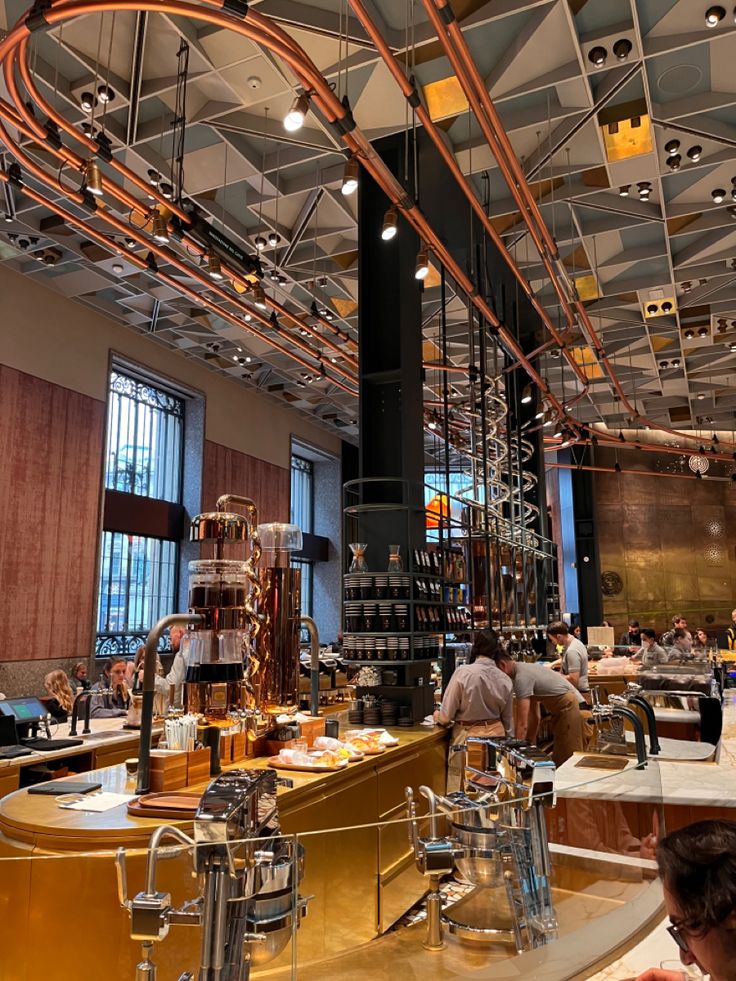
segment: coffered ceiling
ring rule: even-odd
[[[736,389],[730,379],[736,359],[736,29],[732,6],[713,27],[706,26],[707,2],[680,0],[455,0],[454,9],[469,47],[577,292],[629,403],[654,422],[680,430],[733,429]],[[298,132],[286,133],[281,122],[299,88],[287,65],[235,32],[178,16],[122,12],[90,15],[32,36],[29,63],[43,97],[75,127],[91,120],[80,104],[82,94],[108,84],[115,98],[94,110],[93,126],[105,128],[116,158],[142,177],[150,169],[170,176],[181,40],[189,44],[184,165],[184,195],[234,241],[253,253],[256,235],[278,234],[278,244],[262,252],[267,291],[292,315],[313,328],[309,337],[329,370],[309,370],[264,340],[180,294],[128,260],[96,247],[83,232],[15,188],[8,206],[11,220],[0,228],[0,261],[245,385],[253,386],[351,439],[356,435],[357,398],[331,382],[330,370],[350,365],[322,340],[330,331],[309,317],[314,303],[342,333],[344,343],[357,340],[357,198],[340,193],[345,158],[334,132],[313,109]],[[561,331],[564,325],[559,299],[420,1],[373,0],[364,4],[396,57],[410,60],[423,99],[512,254]],[[405,128],[408,109],[396,83],[344,0],[263,0],[250,6],[280,23],[351,106],[356,123],[370,140]],[[575,326],[564,337],[590,384],[572,412],[581,422],[620,429],[630,418],[583,329]],[[555,347],[534,363],[565,405],[580,392],[580,381]],[[466,365],[466,306],[458,297],[449,310],[452,361]],[[26,0],[0,0],[0,26],[7,31],[27,9]],[[427,285],[427,340],[435,338],[436,286]],[[41,161],[47,152],[25,139],[27,151]],[[90,227],[101,226],[99,217],[85,217]]]

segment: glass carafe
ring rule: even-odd
[[[403,562],[400,553],[400,545],[389,545],[389,559],[387,571],[389,574],[394,573],[403,573]]]
[[[349,569],[349,573],[364,573],[368,572],[368,567],[365,558],[365,552],[367,548],[367,543],[350,543],[349,546],[353,557]]]

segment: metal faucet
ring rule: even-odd
[[[165,630],[174,625],[183,624],[198,624],[204,620],[200,614],[185,614],[170,614],[160,619],[149,632],[145,644],[140,735],[138,775],[136,793],[140,795],[150,791],[150,762],[155,688],[156,660],[159,641]]]
[[[315,621],[310,617],[306,615],[301,615],[301,625],[305,626],[309,634],[310,640],[310,713],[314,716],[318,716],[319,704],[319,672],[320,662],[319,658],[320,648],[319,634]]]
[[[646,718],[649,735],[649,756],[655,756],[660,754],[660,747],[658,739],[656,717],[652,706],[642,693],[643,691],[642,687],[636,683],[630,682],[625,689],[623,695],[627,700],[629,705],[634,705],[640,709]]]
[[[114,695],[116,690],[109,688],[94,690],[90,689],[80,691],[76,696],[73,705],[70,726],[69,736],[73,737],[77,736],[77,726],[79,711],[79,707],[78,703],[84,698],[86,699],[84,713],[84,724],[81,735],[87,735],[91,733],[90,720],[92,699],[97,696]]]
[[[593,716],[599,731],[600,736],[601,722],[608,720],[608,746],[612,748],[614,752],[619,751],[624,755],[627,749],[625,731],[623,725],[623,720],[629,720],[634,730],[637,759],[637,769],[643,769],[647,764],[647,753],[643,727],[641,720],[635,712],[627,707],[627,699],[620,695],[610,695],[608,704],[602,704],[596,694],[593,698]],[[614,719],[619,723],[614,725]]]

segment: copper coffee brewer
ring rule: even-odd
[[[257,508],[250,499],[227,495],[218,499],[215,511],[196,515],[191,522],[190,541],[202,543],[214,542],[215,558],[200,558],[189,563],[189,612],[199,618],[182,639],[181,651],[187,662],[184,690],[184,703],[187,711],[199,714],[210,720],[225,719],[228,715],[241,709],[258,707],[248,696],[248,679],[255,666],[253,648],[261,621],[255,607],[260,590],[257,567],[261,552],[257,531]],[[244,547],[249,542],[249,553],[246,559],[224,558],[224,545],[240,545]],[[244,506],[247,516],[225,509],[234,504]]]

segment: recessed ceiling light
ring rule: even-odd
[[[669,158],[667,162],[668,166],[672,171],[676,171],[680,169],[681,164],[682,160],[680,154],[676,154]]]
[[[101,103],[106,104],[114,100],[115,98],[115,93],[113,89],[107,85],[103,84],[98,87],[97,91],[97,95]]]
[[[625,61],[628,57],[632,50],[632,42],[626,38],[621,38],[614,43],[613,48],[613,52],[616,58],[620,61]]]
[[[698,393],[697,398],[699,400],[704,400],[706,396],[705,395],[705,394],[701,392],[702,393]]]
[[[698,336],[703,337],[705,337],[709,335],[709,331],[707,327],[704,326],[698,329]]]
[[[713,200],[717,205],[723,202],[726,196],[726,191],[720,188],[716,188],[718,189],[713,190],[711,194]]]
[[[254,243],[258,251],[262,251],[266,248],[267,244],[266,239],[259,235],[255,238]]]
[[[666,314],[671,312],[673,309],[673,304],[669,301],[664,301],[661,305],[662,312]]]
[[[655,315],[659,309],[657,304],[648,304],[646,308],[647,314],[651,316]]]
[[[119,263],[114,263],[112,266],[112,271],[117,275],[121,275],[124,271],[124,266]]]
[[[694,162],[699,161],[702,155],[702,148],[700,145],[696,145],[689,148],[687,152],[688,158]]]
[[[678,152],[680,145],[680,141],[676,139],[670,139],[665,145],[665,151],[668,156],[672,156]]]
[[[624,197],[629,196],[630,185],[622,185],[619,189],[619,196]]]
[[[125,244],[128,249],[134,249],[137,243],[132,237],[127,237],[123,240]]]
[[[597,67],[603,66],[607,59],[607,50],[601,46],[595,46],[590,51],[588,55],[589,60]]]
[[[680,359],[673,359],[671,363],[672,368],[679,368],[681,364],[681,363]]]
[[[695,335],[693,330],[692,329],[689,329],[685,330],[683,335],[685,339],[693,339]]]
[[[718,25],[725,16],[726,11],[721,5],[714,5],[707,9],[705,16],[705,20],[707,28],[712,28]]]
[[[684,293],[690,293],[692,289],[692,285],[690,281],[687,281],[682,284],[682,288]]]
[[[614,121],[610,123],[609,122],[608,131],[610,135],[616,135],[619,131],[619,125],[617,121]]]
[[[668,368],[669,366],[669,362],[665,360],[660,362],[659,361],[659,365],[660,369],[664,370]]]
[[[86,112],[91,112],[97,103],[97,100],[93,93],[86,91],[80,95],[80,104],[82,109]]]
[[[280,240],[280,236],[276,231],[271,231],[268,236],[268,243],[271,247],[275,247],[279,244]]]
[[[729,348],[731,352],[736,352],[736,341],[730,343]]]

